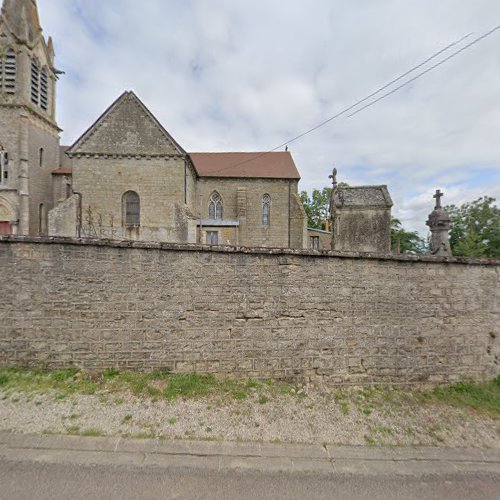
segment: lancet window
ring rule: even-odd
[[[9,170],[9,157],[7,152],[0,146],[0,184],[3,184],[7,183]]]
[[[263,196],[262,209],[262,223],[265,227],[270,225],[271,203],[271,197],[268,193]]]
[[[223,201],[219,193],[215,192],[210,196],[209,207],[209,219],[214,220],[223,220]]]

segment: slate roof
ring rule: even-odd
[[[338,188],[334,196],[335,205],[338,207],[350,207],[355,208],[370,207],[389,208],[394,205],[386,185],[382,185],[380,186],[362,186],[356,187]]]
[[[256,152],[229,152],[227,153],[190,153],[189,155],[200,177],[237,178],[256,178],[289,179],[299,180],[300,176],[290,152],[274,152],[270,153]]]

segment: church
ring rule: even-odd
[[[53,40],[43,36],[36,0],[4,0],[0,20],[0,235],[54,236],[259,247],[306,248],[318,238],[308,235],[307,218],[298,193],[299,173],[290,152],[261,153],[257,152],[186,152],[133,91],[126,91],[70,146],[60,146],[60,129],[56,119],[56,86],[61,72],[56,68]]]

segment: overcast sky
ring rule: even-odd
[[[37,0],[45,34],[54,36],[58,68],[66,72],[58,86],[58,121],[63,130],[63,143],[72,144],[124,90],[134,90],[186,151],[267,151],[317,124],[364,97],[454,41],[473,33],[466,41],[442,55],[448,55],[500,23],[500,0],[259,0]],[[352,118],[343,117],[289,146],[302,176],[301,189],[309,190],[329,185],[328,176],[335,165],[339,170],[339,180],[355,185],[387,184],[395,202],[394,214],[404,221],[405,228],[427,234],[424,223],[433,206],[432,194],[438,187],[446,193],[445,203],[463,203],[487,194],[500,200],[500,30],[488,38],[406,88]]]

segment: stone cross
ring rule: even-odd
[[[438,189],[433,197],[434,198],[436,199],[436,205],[435,209],[439,209],[442,208],[441,203],[441,199],[444,195],[444,193],[440,193],[442,192]]]
[[[444,194],[438,189],[433,197],[436,199],[436,206],[433,212],[429,216],[427,223],[431,231],[431,237],[429,245],[430,254],[436,256],[452,256],[451,246],[449,240],[449,230],[451,225],[451,221],[448,213],[441,207],[441,199]]]
[[[337,176],[338,172],[336,168],[334,168],[332,173],[333,174],[328,177],[333,180],[332,181],[333,187],[336,187],[337,185]]]

